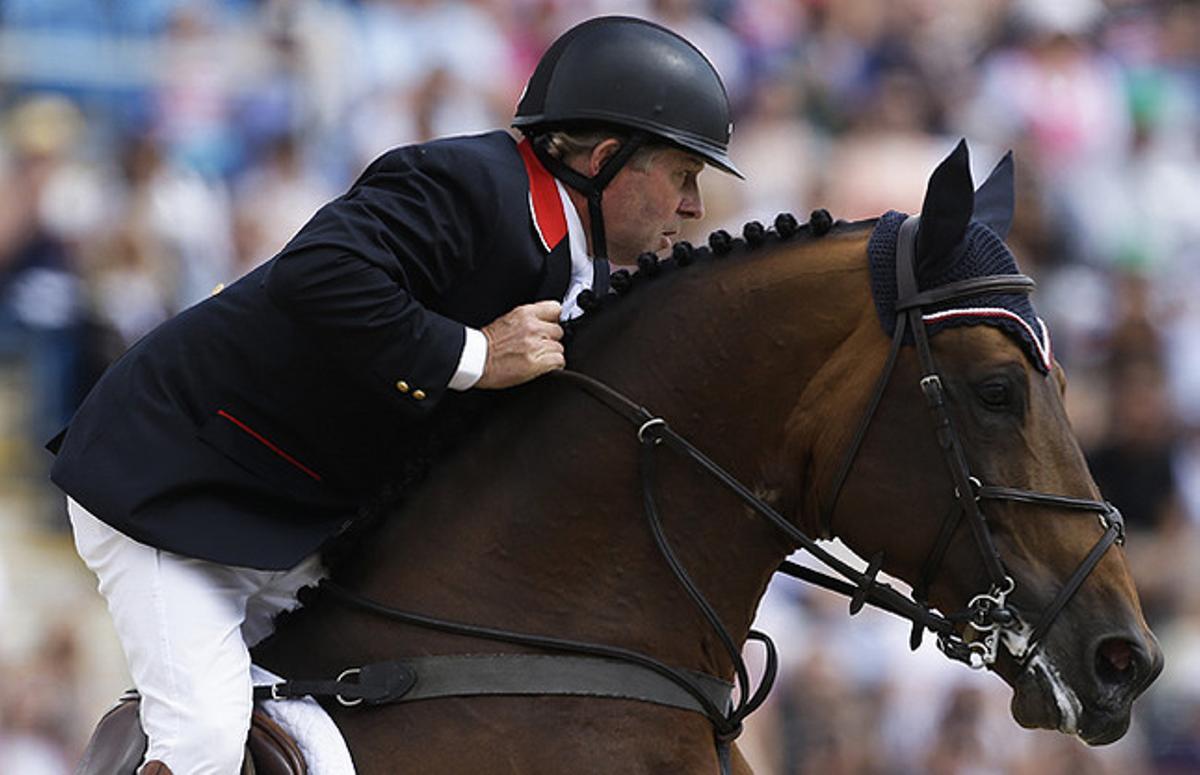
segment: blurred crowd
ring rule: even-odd
[[[780,684],[745,745],[762,773],[1180,773],[1200,771],[1200,308],[1200,2],[1179,0],[993,0],[456,0],[3,0],[0,13],[0,381],[13,374],[24,399],[11,428],[0,430],[0,492],[16,480],[43,482],[48,461],[39,446],[59,428],[105,364],[158,323],[272,256],[322,203],[346,188],[368,161],[395,144],[506,126],[526,79],[545,46],[568,26],[595,13],[627,13],[657,20],[695,41],[723,74],[737,115],[731,155],[748,176],[744,184],[712,172],[702,177],[709,216],[690,236],[820,207],[845,220],[919,209],[928,173],[962,135],[970,139],[978,180],[1009,147],[1018,158],[1018,213],[1010,244],[1039,287],[1035,300],[1069,376],[1068,409],[1097,479],[1131,524],[1128,550],[1147,615],[1168,657],[1165,675],[1135,709],[1134,728],[1122,743],[1095,751],[1057,735],[1021,732],[1006,715],[1004,686],[921,653],[906,654],[907,628],[880,617],[847,618],[843,604],[789,582],[772,588],[762,612],[787,656]],[[30,649],[0,648],[0,772],[68,772],[95,717],[78,710],[94,678],[84,667],[88,636],[66,618],[38,633]],[[68,542],[58,509],[29,506],[44,540]],[[21,590],[6,589],[0,560],[0,615],[20,604]]]

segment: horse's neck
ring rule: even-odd
[[[727,674],[731,667],[711,631],[661,558],[646,524],[635,428],[596,400],[561,383],[544,380],[449,460],[365,549],[351,580],[368,595],[405,609],[488,626],[595,641],[632,648],[685,667]],[[623,300],[595,323],[613,329],[580,336],[582,369],[607,381],[664,418],[678,431],[752,487],[761,486],[765,469],[774,466],[793,405],[843,334],[862,313],[861,239],[832,243],[806,267],[802,256],[740,258],[745,264],[681,270],[660,289],[637,290],[649,298]],[[674,452],[658,450],[656,492],[667,532],[682,562],[739,642],[744,638],[765,584],[789,547],[720,486]],[[493,650],[496,646],[395,627],[387,635],[397,653]]]

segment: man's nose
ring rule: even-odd
[[[695,193],[685,196],[681,201],[677,212],[682,218],[691,219],[699,219],[704,217],[704,208],[702,198],[697,190]]]

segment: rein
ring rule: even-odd
[[[1025,275],[998,275],[969,279],[919,293],[913,269],[918,218],[910,216],[901,227],[897,249],[898,315],[891,348],[883,370],[833,482],[833,496],[820,515],[823,534],[832,535],[833,511],[893,372],[907,329],[912,331],[922,371],[921,386],[955,491],[955,508],[943,520],[941,531],[925,562],[911,598],[877,579],[884,557],[880,552],[860,572],[828,552],[733,476],[669,427],[666,421],[597,379],[575,371],[552,372],[551,377],[587,393],[633,425],[639,443],[644,512],[656,545],[670,569],[718,637],[733,663],[739,700],[715,702],[711,683],[715,678],[671,666],[645,654],[618,647],[455,622],[388,607],[326,579],[319,588],[343,604],[401,623],[451,634],[564,653],[650,671],[685,692],[694,702],[668,704],[658,694],[630,689],[613,695],[571,689],[552,693],[592,696],[623,696],[704,713],[713,726],[721,773],[731,772],[730,744],[741,732],[744,720],[764,702],[776,677],[778,662],[775,646],[766,634],[750,629],[747,639],[760,641],[766,650],[766,665],[760,685],[751,691],[749,674],[736,642],[678,559],[663,530],[656,498],[656,449],[665,446],[690,459],[781,533],[842,578],[784,561],[777,571],[850,597],[851,615],[869,604],[914,622],[910,646],[917,648],[925,628],[937,634],[938,646],[948,657],[978,669],[995,663],[1001,638],[1023,670],[1053,623],[1112,544],[1124,542],[1124,523],[1117,509],[1105,502],[983,484],[971,473],[947,407],[945,391],[930,346],[921,307],[984,292],[1030,293],[1035,283]],[[1105,532],[1031,629],[1005,603],[1017,585],[1005,569],[979,503],[994,499],[1097,513]],[[333,696],[347,706],[365,698],[369,704],[402,701],[413,685],[405,671],[391,667],[411,660],[347,669],[336,682],[288,682],[255,689],[259,697],[276,699],[305,694]],[[931,609],[925,597],[964,515],[982,556],[990,582],[989,590],[972,598],[964,612],[943,615]],[[532,693],[479,686],[462,688],[455,696],[503,693]],[[393,686],[370,685],[371,674],[389,675]],[[959,633],[965,624],[979,637],[968,639]],[[626,684],[638,682],[637,675],[627,674]]]
[[[655,496],[656,484],[655,449],[665,445],[687,456],[780,531],[846,580],[840,579],[785,561],[778,571],[850,596],[852,615],[868,603],[921,624],[952,643],[957,639],[955,622],[911,600],[893,588],[876,580],[883,556],[877,556],[864,573],[841,561],[796,527],[734,477],[670,428],[667,422],[604,383],[582,373],[564,370],[551,374],[593,397],[635,426],[640,447],[644,511],[657,547],[675,576],[716,633],[731,659],[739,691],[739,701],[722,710],[710,699],[697,675],[626,648],[480,626],[423,615],[386,606],[326,578],[318,588],[343,604],[401,623],[452,634],[614,661],[653,671],[688,693],[713,726],[722,774],[727,775],[731,768],[730,745],[741,733],[744,720],[765,701],[777,675],[778,658],[775,646],[767,634],[751,629],[747,639],[760,641],[766,650],[766,665],[760,685],[751,692],[748,669],[733,638],[680,563],[664,533]],[[288,681],[255,689],[259,699],[279,699],[305,695],[334,697],[344,705],[402,702],[416,681],[409,678],[409,659],[345,670],[336,682]],[[947,650],[946,654],[966,662],[968,652],[964,643],[959,650]],[[459,694],[463,695],[492,693],[489,686]]]

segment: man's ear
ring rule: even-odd
[[[588,158],[588,169],[587,174],[592,177],[596,176],[610,158],[617,153],[621,146],[620,141],[615,138],[607,138],[593,147]]]

